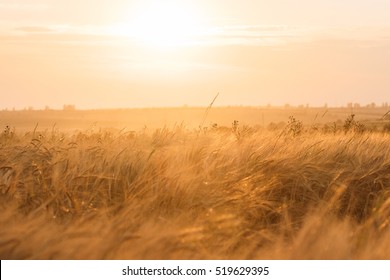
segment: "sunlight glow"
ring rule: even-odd
[[[144,44],[153,46],[158,48],[171,47],[176,47],[193,43],[201,32],[201,23],[195,12],[188,7],[182,6],[177,4],[175,5],[164,3],[165,2],[155,1],[152,5],[148,5],[144,10],[140,12],[132,23],[131,31],[128,32],[130,36],[134,36],[136,40]]]

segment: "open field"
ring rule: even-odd
[[[270,108],[212,108],[200,129],[205,108],[182,108],[178,109],[149,109],[105,111],[42,111],[0,112],[0,125],[6,128],[0,133],[0,259],[390,259],[390,120],[382,118],[388,110],[383,108],[354,110],[355,117],[351,117],[351,109],[302,108],[298,109]]]
[[[182,107],[180,108],[157,108],[135,109],[89,110],[77,110],[65,111],[61,110],[13,111],[0,111],[0,127],[10,126],[20,132],[27,132],[33,130],[37,125],[37,129],[51,131],[55,129],[62,131],[72,132],[76,130],[83,131],[94,129],[121,129],[137,131],[145,128],[154,129],[160,128],[165,126],[170,127],[183,124],[188,128],[198,128],[203,119],[206,109],[202,107]],[[288,123],[289,117],[293,116],[307,125],[320,124],[331,124],[335,122],[339,125],[343,125],[344,120],[351,114],[355,114],[358,121],[378,124],[381,127],[384,123],[383,116],[389,111],[390,107],[363,108],[342,108],[280,107],[214,107],[209,112],[203,126],[211,126],[216,123],[220,126],[230,126],[235,119],[243,125],[268,127],[272,123],[283,127]]]

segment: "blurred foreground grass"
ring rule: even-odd
[[[0,255],[1,259],[390,259],[390,134],[386,132],[357,131],[353,129],[328,130],[304,129],[293,117],[283,130],[242,127],[237,122],[230,128],[215,127],[199,130],[189,130],[182,126],[127,132],[92,131],[68,133],[34,131],[24,134],[4,130],[0,137]]]

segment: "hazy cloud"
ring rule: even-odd
[[[210,30],[207,35],[203,37],[205,40],[209,39],[214,44],[260,45],[278,45],[298,40],[306,40],[308,34],[311,32],[309,28],[303,27],[298,27],[283,25],[232,25],[230,26],[224,26],[215,28]]]
[[[350,27],[328,28],[301,26],[275,25],[234,25],[215,28],[208,34],[208,38],[215,44],[259,45],[277,45],[286,44],[294,42],[309,42],[327,40],[342,40],[359,42],[360,41],[369,41],[379,43],[387,43],[390,37],[390,27]]]
[[[52,32],[56,31],[50,28],[38,26],[26,26],[24,27],[19,27],[14,29],[17,31],[19,31],[31,33],[41,33]]]

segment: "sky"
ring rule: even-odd
[[[364,104],[390,102],[390,0],[276,0],[272,1],[258,0],[172,0],[168,1],[132,0],[0,0],[0,109],[22,109],[27,107],[60,109],[65,104],[72,104],[81,109],[138,107],[207,106],[216,94],[220,94],[214,105],[221,106],[248,105],[252,106],[292,104],[344,106],[349,102]]]

